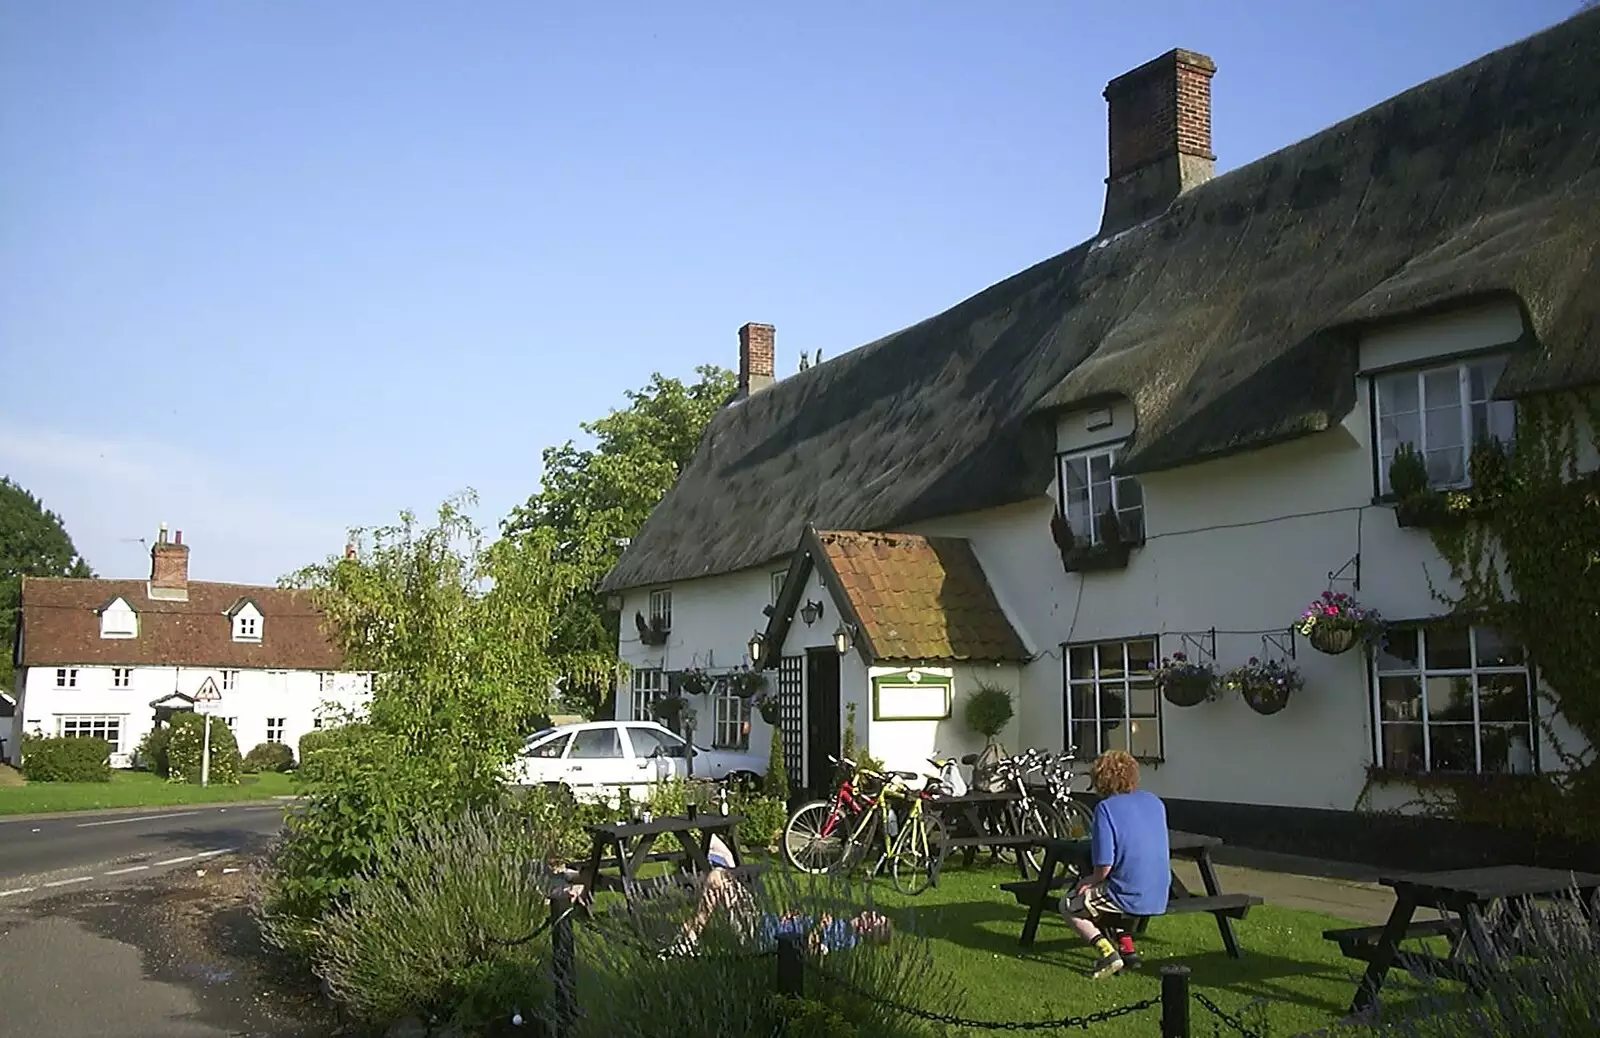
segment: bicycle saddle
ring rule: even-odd
[[[963,765],[971,767],[977,763],[979,754],[971,753],[963,755],[960,761]]]
[[[888,773],[894,777],[909,781],[917,780],[920,777],[918,773],[910,771],[898,770],[893,770]]]

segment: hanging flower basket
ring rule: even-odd
[[[1166,700],[1176,706],[1191,707],[1217,697],[1216,679],[1212,663],[1191,663],[1183,652],[1179,652],[1162,660],[1159,666],[1153,667],[1156,684]]]
[[[1320,652],[1336,655],[1347,651],[1360,642],[1375,644],[1382,640],[1384,625],[1381,615],[1376,611],[1362,606],[1351,596],[1345,593],[1328,590],[1308,606],[1296,624],[1296,629]]]
[[[763,673],[747,669],[743,669],[727,675],[723,679],[727,684],[727,689],[740,698],[750,700],[767,688],[767,677]]]
[[[683,672],[679,680],[679,687],[681,694],[685,696],[704,695],[712,691],[715,680],[702,669],[692,669]]]
[[[781,718],[781,705],[777,695],[770,693],[764,693],[755,697],[753,701],[762,719],[769,725],[777,725]]]
[[[1221,679],[1224,687],[1241,695],[1252,710],[1263,715],[1272,715],[1285,707],[1292,693],[1303,687],[1303,679],[1296,669],[1280,661],[1261,662],[1253,656],[1246,665],[1229,670]]]

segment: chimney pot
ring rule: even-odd
[[[769,324],[747,323],[739,329],[739,362],[738,393],[739,397],[747,397],[768,387],[775,381],[775,327]]]
[[[1110,81],[1103,93],[1108,103],[1109,175],[1100,235],[1114,234],[1160,214],[1182,193],[1213,177],[1215,157],[1211,149],[1211,79],[1217,67],[1209,56],[1182,49],[1175,49]]]

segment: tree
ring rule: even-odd
[[[502,527],[508,535],[547,529],[564,551],[571,545],[593,545],[598,549],[586,557],[585,592],[576,597],[553,631],[548,653],[559,673],[562,706],[592,717],[605,710],[617,671],[618,618],[596,589],[601,578],[615,564],[627,539],[632,538],[693,457],[707,423],[735,390],[734,373],[711,365],[696,367],[697,381],[691,384],[655,373],[642,389],[627,391],[628,406],[579,427],[595,442],[584,449],[571,442],[544,450],[542,488],[512,512]]]
[[[13,678],[12,649],[18,617],[21,577],[42,576],[87,578],[94,576],[86,562],[78,553],[59,516],[45,509],[38,499],[8,478],[0,477],[0,690],[10,690]]]
[[[315,942],[320,919],[345,893],[351,880],[391,844],[423,824],[494,803],[501,795],[508,765],[548,703],[557,672],[547,652],[553,630],[573,595],[586,586],[596,545],[580,536],[559,545],[551,529],[538,528],[506,535],[491,545],[463,509],[475,500],[469,492],[440,506],[436,525],[424,527],[408,512],[393,526],[352,532],[357,549],[285,578],[286,585],[307,589],[348,669],[376,674],[363,723],[346,729],[346,738],[304,755],[299,772],[303,806],[289,818],[268,870],[263,909],[270,940],[282,947],[306,952]]]

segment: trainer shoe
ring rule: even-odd
[[[1137,969],[1141,964],[1141,960],[1130,935],[1123,933],[1118,935],[1118,952],[1127,968]]]
[[[1099,958],[1094,964],[1091,975],[1093,979],[1098,980],[1113,975],[1124,967],[1124,960],[1118,952],[1114,951],[1110,954]]]

